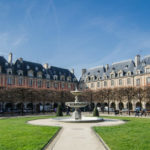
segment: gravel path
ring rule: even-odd
[[[55,120],[51,119],[40,119],[38,120],[29,121],[28,123],[34,125],[53,126],[61,126],[62,128],[58,135],[56,137],[52,142],[53,143],[49,144],[46,150],[106,150],[106,149],[101,141],[99,140],[94,132],[91,127],[96,126],[108,126],[119,125],[125,123],[124,121],[111,119],[105,119],[105,121],[104,122],[94,123],[67,123],[59,122]]]

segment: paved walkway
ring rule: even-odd
[[[123,124],[124,122],[120,120],[107,119],[106,121],[97,123],[64,123],[56,121],[52,119],[38,119],[40,120],[36,120],[30,121],[27,123],[35,125],[54,126],[61,126],[62,128],[60,132],[50,145],[47,148],[47,150],[106,150],[104,146],[97,137],[91,127],[96,126],[109,126]]]

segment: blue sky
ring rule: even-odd
[[[143,56],[150,54],[150,1],[148,0],[0,0],[0,55],[7,57],[9,52],[13,52],[14,56],[14,59],[21,57],[27,60],[38,62],[43,64],[47,62],[51,65],[71,69],[73,67],[78,78],[80,77],[82,68],[89,68],[102,65],[109,64],[123,60],[130,59],[134,59],[135,54],[139,54]]]

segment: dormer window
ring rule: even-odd
[[[139,71],[138,69],[136,72],[137,75],[141,73],[140,69]]]
[[[31,77],[35,76],[33,75],[33,71],[31,70],[28,71],[28,76]]]
[[[146,73],[150,73],[150,68],[146,68]]]
[[[19,76],[23,76],[23,71],[21,70],[19,70],[17,71]]]
[[[46,78],[49,79],[50,79],[50,75],[48,74],[46,74]]]
[[[131,72],[129,72],[131,71],[127,72],[127,76],[131,76]]]
[[[71,77],[69,77],[71,76],[67,77],[67,81],[71,82],[69,81],[71,81]]]
[[[30,69],[30,66],[28,65],[25,67],[28,69]]]
[[[110,76],[111,78],[115,78],[115,73],[111,73]]]
[[[63,75],[61,75],[60,78],[61,81],[65,81],[65,76]]]
[[[12,75],[12,69],[7,69],[7,73],[8,75]]]
[[[35,70],[38,71],[38,67],[35,67]]]
[[[56,76],[55,74],[53,77],[54,80],[57,80],[58,78],[57,74]]]
[[[42,78],[42,72],[38,72],[37,75],[38,78]]]
[[[122,77],[123,75],[123,71],[121,69],[118,73],[118,77]]]

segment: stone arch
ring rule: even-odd
[[[95,106],[100,107],[102,106],[101,103],[96,103],[98,104]]]
[[[131,102],[130,102],[126,104],[127,108],[130,110],[134,109],[133,108],[133,106]]]
[[[150,111],[150,102],[149,102],[147,103],[146,104],[146,110]]]
[[[94,109],[95,105],[96,104],[92,103],[90,105],[92,111]]]
[[[116,108],[116,105],[113,101],[110,106],[112,109],[113,107],[115,111]]]
[[[13,108],[13,104],[11,103],[6,103],[5,108],[6,113],[7,112],[11,112]]]
[[[28,103],[27,105],[27,109],[33,109],[33,103]]]
[[[59,103],[54,103],[54,108],[57,108],[58,104]]]
[[[124,105],[121,101],[119,104],[119,110],[122,110],[124,107]]]
[[[16,105],[16,109],[18,110],[22,110],[20,109],[24,108],[24,104],[22,103],[17,103]]]
[[[136,109],[138,106],[141,110],[142,107],[142,103],[138,102],[136,104]]]

